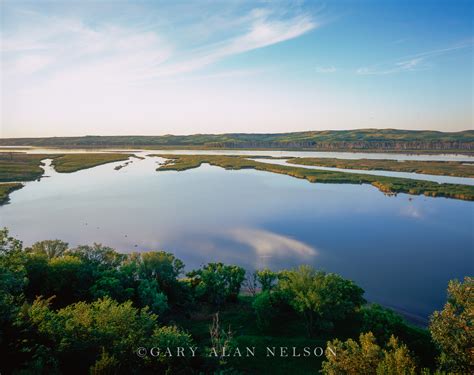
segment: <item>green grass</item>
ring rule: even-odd
[[[127,160],[132,155],[119,153],[106,153],[63,154],[54,154],[50,155],[40,154],[30,154],[15,152],[0,152],[0,183],[7,182],[11,184],[1,184],[0,191],[0,205],[8,202],[8,195],[11,192],[24,186],[20,183],[12,184],[12,182],[21,182],[31,181],[39,178],[43,175],[44,171],[41,167],[41,160],[49,158],[53,160],[52,164],[57,172],[62,173],[69,173],[96,166],[112,162]]]
[[[83,154],[67,154],[56,157],[53,161],[52,164],[56,171],[60,173],[70,173],[85,169],[86,169],[113,162],[122,161],[127,160],[132,154],[116,153],[85,153]]]
[[[0,183],[0,205],[7,203],[9,200],[9,194],[14,191],[22,188],[24,184],[18,183]]]
[[[451,176],[464,177],[474,177],[474,164],[469,164],[464,162],[452,161],[423,161],[409,160],[405,161],[366,159],[358,159],[354,160],[350,159],[322,158],[292,158],[287,161],[293,164],[328,167],[346,169],[373,170],[379,170],[403,172],[425,174]]]
[[[392,177],[368,175],[333,171],[316,170],[305,168],[264,163],[248,159],[252,156],[193,155],[173,155],[161,154],[153,156],[159,156],[165,158],[170,159],[168,163],[157,169],[159,171],[165,171],[169,170],[182,171],[193,168],[196,168],[205,163],[227,169],[252,169],[282,174],[298,178],[305,179],[311,182],[330,183],[370,184],[376,187],[381,191],[387,194],[405,193],[413,195],[422,195],[436,197],[443,197],[474,201],[474,186],[455,184],[439,184],[434,182]]]
[[[40,166],[42,160],[51,157],[50,155],[7,152],[0,152],[0,182],[29,181],[39,178],[43,174],[43,170]]]

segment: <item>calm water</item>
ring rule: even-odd
[[[80,149],[42,148],[25,146],[21,147],[15,146],[0,146],[0,152],[5,151],[9,152],[14,151],[32,153],[73,153],[96,152],[109,152],[114,151],[125,152],[130,151],[157,154],[174,154],[235,155],[252,155],[276,157],[311,157],[330,158],[353,159],[377,159],[400,160],[421,160],[444,161],[459,161],[474,162],[474,156],[459,154],[414,154],[392,153],[377,153],[347,152],[331,152],[309,151],[294,151],[272,150],[156,150],[128,149],[90,149],[92,148]]]
[[[63,239],[73,245],[100,242],[124,252],[157,249],[173,252],[186,263],[188,270],[214,260],[238,264],[250,270],[262,267],[277,269],[292,267],[305,263],[353,279],[364,288],[368,299],[390,306],[422,319],[443,305],[448,280],[474,274],[474,203],[440,198],[413,197],[402,194],[389,198],[370,185],[357,185],[314,184],[287,176],[250,170],[228,171],[207,165],[183,172],[155,172],[161,158],[147,158],[143,160],[134,159],[131,164],[116,172],[114,167],[123,163],[113,163],[70,174],[58,174],[46,167],[47,178],[29,183],[22,189],[11,194],[11,203],[0,207],[0,225],[9,227],[12,233],[28,245],[42,239]]]
[[[257,158],[251,160],[272,164],[292,166],[303,168],[319,170],[337,171],[341,172],[357,174],[375,175],[422,180],[431,181],[439,183],[445,183],[469,185],[474,185],[474,178],[448,176],[434,175],[415,173],[390,171],[376,170],[343,169],[341,168],[327,167],[317,166],[301,165],[290,163],[284,159],[269,159]]]

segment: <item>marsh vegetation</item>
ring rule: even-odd
[[[246,169],[252,169],[269,172],[283,174],[294,177],[308,180],[309,182],[326,183],[370,184],[376,187],[384,193],[389,194],[405,193],[413,195],[422,195],[436,197],[444,197],[465,200],[474,200],[474,186],[455,184],[440,184],[433,182],[393,177],[348,173],[336,171],[316,170],[300,167],[272,164],[259,162],[255,160],[250,160],[251,156],[198,155],[183,155],[162,154],[154,156],[159,156],[168,159],[168,162],[161,166],[156,170],[161,171],[171,170],[182,171],[189,169],[196,168],[205,163],[231,170]]]
[[[89,168],[113,162],[127,160],[132,155],[123,153],[95,153],[73,154],[29,154],[21,152],[0,152],[0,205],[8,202],[10,193],[23,187],[21,183],[38,179],[43,175],[42,161],[46,159],[52,159],[52,164],[58,173],[70,173]]]
[[[461,162],[455,161],[428,161],[408,160],[402,161],[374,159],[347,159],[325,158],[289,158],[287,162],[293,164],[328,167],[344,169],[375,170],[391,171],[413,173],[474,178],[474,163]]]

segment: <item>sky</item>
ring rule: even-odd
[[[425,129],[448,131],[473,130],[474,42],[474,2],[468,0],[300,1],[48,1],[0,1],[1,96],[1,137],[77,136],[86,135],[149,135],[241,132],[258,133],[369,128]]]

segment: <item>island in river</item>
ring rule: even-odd
[[[181,171],[198,167],[204,163],[228,169],[252,169],[283,174],[298,178],[305,179],[311,182],[330,183],[370,184],[376,187],[381,191],[387,194],[405,193],[413,195],[422,195],[436,197],[444,197],[465,200],[474,200],[474,186],[463,185],[459,184],[440,184],[435,182],[393,177],[348,173],[337,171],[317,170],[293,166],[264,163],[252,160],[259,157],[245,156],[203,155],[181,155],[162,154],[154,156],[159,156],[170,160],[156,170],[158,171],[173,170]],[[417,162],[421,164],[424,162]]]
[[[192,155],[159,154],[149,156],[158,156],[168,159],[157,171],[175,170],[179,171],[198,167],[204,163],[229,169],[252,169],[282,174],[320,183],[370,184],[387,194],[407,193],[413,195],[420,195],[451,198],[465,200],[474,200],[474,186],[445,183],[440,184],[435,182],[404,178],[353,173],[346,173],[342,171],[316,170],[297,166],[270,164],[257,161],[260,156]],[[127,160],[131,157],[137,157],[132,153],[82,153],[60,154],[30,154],[19,152],[1,152],[0,157],[0,204],[8,203],[9,193],[22,187],[22,182],[31,181],[39,178],[43,175],[42,160],[47,159],[52,159],[52,165],[58,173],[70,173],[108,163]],[[401,162],[390,160],[348,160],[329,158],[289,158],[290,163],[306,165],[335,166],[339,168],[354,169],[398,171],[405,171],[443,175],[473,177],[474,167],[470,163],[451,161],[407,161]],[[124,166],[118,166],[114,168],[118,170]]]
[[[465,177],[474,178],[474,163],[461,162],[457,161],[430,161],[408,160],[399,161],[397,160],[373,159],[349,159],[327,158],[288,158],[287,163],[294,164],[312,166],[317,166],[333,168],[365,170],[377,170],[401,172],[448,176]]]
[[[22,182],[32,181],[41,177],[44,173],[42,160],[47,159],[53,159],[52,164],[57,172],[62,173],[70,173],[112,162],[123,161],[128,159],[133,155],[124,153],[101,153],[71,154],[28,154],[20,152],[0,152],[0,205],[8,202],[10,193],[23,187]]]

